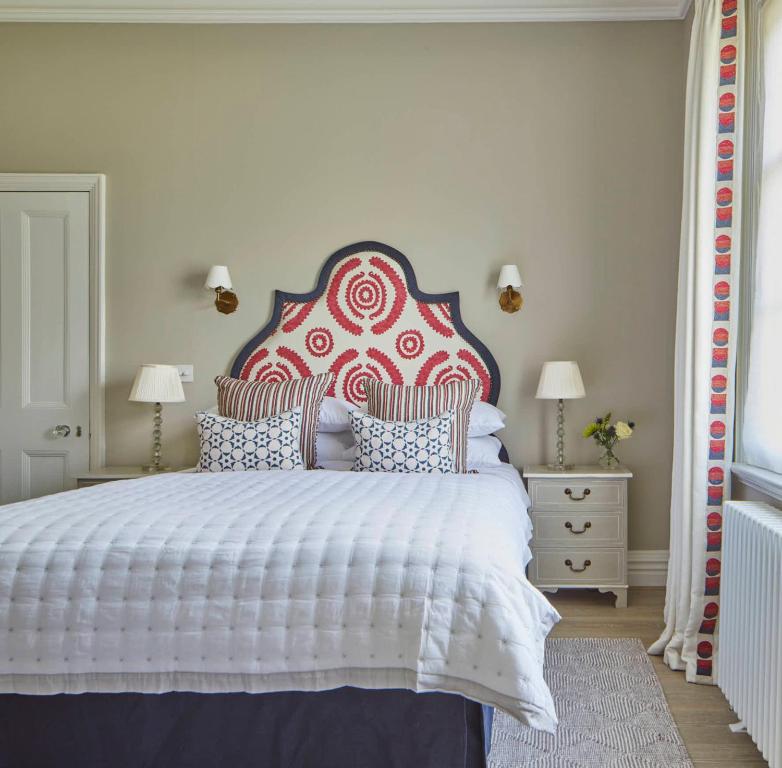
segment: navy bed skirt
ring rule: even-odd
[[[204,694],[179,692],[164,694],[94,694],[39,696],[0,694],[0,768],[242,768],[485,768],[491,737],[493,710],[454,694],[413,692],[402,690],[366,690],[348,687],[324,692],[293,692],[262,694]]]

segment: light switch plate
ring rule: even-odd
[[[194,381],[194,368],[193,364],[175,364],[175,366],[179,372],[181,383],[190,383]]]

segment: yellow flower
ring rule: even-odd
[[[588,438],[592,436],[598,429],[598,425],[594,423],[591,423],[585,427],[582,434],[584,438]]]
[[[616,434],[619,440],[623,440],[629,438],[633,433],[633,429],[626,423],[621,421],[617,421],[615,425]]]

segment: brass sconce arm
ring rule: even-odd
[[[499,304],[502,310],[509,313],[514,313],[520,310],[523,303],[523,299],[520,293],[511,286],[509,285],[500,292],[499,300]]]
[[[218,287],[215,290],[215,306],[220,313],[227,314],[232,314],[238,307],[239,303],[237,295],[232,291]]]

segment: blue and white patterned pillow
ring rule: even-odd
[[[453,473],[453,460],[451,452],[451,436],[453,412],[447,412],[433,418],[404,422],[384,421],[361,411],[352,411],[349,416],[357,448],[353,471],[380,472]]]
[[[302,407],[297,407],[274,416],[262,420],[245,422],[205,412],[196,413],[196,418],[200,441],[199,472],[215,472],[276,469],[291,470],[304,468],[299,442],[302,416]]]

